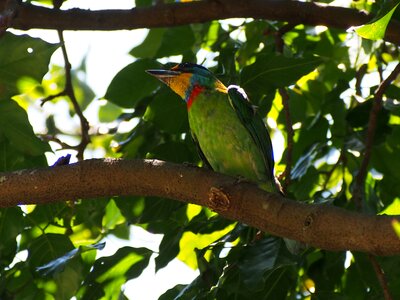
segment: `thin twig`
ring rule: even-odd
[[[291,177],[292,159],[293,155],[294,135],[293,126],[290,112],[289,99],[288,91],[284,88],[279,88],[279,94],[281,95],[284,113],[285,113],[286,128],[287,134],[286,160],[286,165],[284,173],[284,177],[285,179],[282,188],[285,195],[286,193],[291,181]]]
[[[326,178],[323,185],[323,190],[326,190],[327,186],[328,182],[329,184],[330,179],[332,176],[337,167],[339,167],[342,163],[345,157],[344,152],[342,149],[340,152],[340,155],[337,161],[333,167],[326,173]]]
[[[44,135],[39,135],[40,139],[46,142],[53,142],[59,144],[61,147],[60,151],[61,150],[67,150],[65,149],[77,150],[77,149],[79,145],[75,146],[73,146],[61,141],[60,139],[53,135],[43,134]]]
[[[389,290],[386,277],[385,276],[384,272],[379,263],[374,255],[370,254],[368,254],[368,257],[374,269],[377,276],[377,278],[383,290],[384,299],[387,300],[391,300],[393,299]]]
[[[83,154],[86,147],[90,143],[89,128],[89,124],[82,111],[76,98],[72,82],[71,69],[71,65],[68,56],[62,31],[58,29],[58,35],[61,43],[61,47],[65,64],[65,80],[66,78],[65,86],[65,90],[64,88],[65,93],[70,99],[74,107],[75,111],[79,118],[81,126],[81,141],[77,148],[78,153],[77,154],[77,160],[83,160]]]
[[[361,84],[364,77],[367,71],[368,67],[368,65],[367,64],[363,64],[356,73],[355,79],[356,79],[355,87],[356,95],[360,96],[362,95],[361,90]]]
[[[285,114],[286,127],[287,135],[286,160],[286,165],[285,170],[283,174],[284,181],[282,187],[282,193],[286,194],[291,181],[291,177],[292,159],[293,154],[294,134],[292,121],[290,111],[289,98],[289,94],[285,88],[279,88],[278,91],[282,98],[283,110]],[[283,54],[284,46],[283,35],[294,28],[297,25],[293,23],[288,23],[277,31],[275,38],[276,49],[279,53]]]
[[[67,96],[66,90],[65,89],[60,92],[56,94],[52,95],[50,95],[40,100],[40,106],[43,106],[46,102],[54,100],[56,98],[64,96]]]
[[[382,108],[383,103],[382,100],[384,93],[391,83],[393,81],[396,79],[400,72],[400,63],[398,63],[390,75],[384,80],[381,83],[377,89],[374,96],[374,102],[370,113],[367,132],[365,144],[365,151],[363,159],[359,170],[357,175],[356,175],[353,193],[353,199],[357,208],[360,209],[362,205],[362,199],[364,191],[364,184],[372,151],[373,143],[376,131],[378,114]]]
[[[283,35],[288,32],[295,28],[298,24],[299,23],[293,23],[289,22],[291,23],[286,24],[278,29],[278,30],[275,34],[275,39],[276,51],[280,53],[283,53],[284,47]]]

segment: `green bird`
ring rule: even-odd
[[[252,105],[243,89],[238,86],[232,85],[227,87],[219,80],[209,70],[202,66],[190,63],[181,63],[168,70],[147,70],[148,73],[154,76],[166,84],[186,102],[187,106],[190,129],[194,140],[198,146],[199,154],[205,164],[209,166],[215,171],[228,175],[242,177],[250,181],[255,182],[263,189],[269,192],[279,192],[274,174],[274,160],[272,144],[269,134],[263,121]]]

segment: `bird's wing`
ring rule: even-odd
[[[261,117],[257,113],[254,107],[250,102],[248,98],[243,89],[237,86],[232,85],[228,87],[228,94],[230,103],[240,120],[245,127],[249,132],[252,138],[263,156],[264,161],[268,176],[269,174],[272,181],[275,182],[274,177],[273,171],[274,165],[274,161],[272,143],[269,134],[265,125]]]
[[[213,169],[208,161],[201,148],[197,138],[195,134],[191,131],[192,138],[196,146],[197,151],[200,157],[203,162],[204,166],[212,170]]]

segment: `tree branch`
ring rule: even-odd
[[[12,21],[16,14],[17,6],[17,1],[15,0],[5,0],[3,4],[3,6],[0,10],[0,36],[2,36],[10,25]]]
[[[370,261],[377,276],[378,281],[380,284],[381,285],[384,297],[385,300],[392,300],[393,298],[390,292],[385,274],[382,268],[377,260],[374,255],[369,254],[368,257],[368,258]]]
[[[72,81],[71,68],[71,64],[69,60],[65,44],[65,42],[62,30],[58,30],[58,34],[60,41],[64,60],[65,68],[65,79],[66,79],[64,92],[65,91],[74,107],[75,111],[79,118],[81,127],[81,142],[76,146],[77,152],[78,150],[77,156],[78,160],[83,160],[84,151],[90,142],[89,129],[89,124],[81,109],[79,104],[76,98],[74,90]]]
[[[372,149],[375,136],[378,116],[383,104],[382,98],[385,91],[390,85],[397,77],[400,73],[400,63],[398,63],[390,75],[384,80],[380,84],[374,95],[374,102],[370,113],[367,132],[365,144],[365,149],[363,159],[359,170],[355,178],[353,197],[356,207],[361,208],[362,204],[362,199],[364,192],[364,184],[366,176],[368,171],[368,167],[370,159],[372,153]]]
[[[272,1],[258,0],[249,1],[245,0],[209,0],[205,1],[195,1],[187,3],[160,4],[150,7],[134,8],[130,10],[108,10],[94,11],[79,9],[55,10],[23,3],[18,6],[17,14],[9,26],[13,28],[25,30],[33,28],[67,30],[113,30],[164,27],[196,23],[202,23],[214,20],[232,18],[251,18],[284,21],[308,25],[323,25],[343,29],[364,24],[371,20],[373,16],[354,9],[333,6],[312,2],[308,2],[276,0]],[[400,22],[391,21],[386,32],[385,40],[400,45]],[[0,12],[4,7],[4,3],[0,3]]]
[[[277,194],[268,193],[249,183],[244,182],[238,183],[237,179],[210,171],[206,169],[153,160],[122,160],[114,159],[98,160],[92,159],[69,165],[4,173],[0,173],[0,207],[9,207],[21,204],[38,204],[82,198],[93,198],[101,196],[129,195],[158,196],[210,207],[224,217],[242,222],[272,234],[298,240],[313,246],[328,250],[344,250],[361,251],[381,255],[400,254],[400,240],[395,233],[391,224],[393,219],[400,220],[400,216],[370,216],[327,205],[310,205],[284,198]]]
[[[278,91],[282,99],[283,110],[285,115],[286,130],[287,136],[286,158],[286,162],[285,170],[283,174],[284,181],[282,186],[282,190],[285,195],[291,182],[291,172],[294,140],[294,136],[293,125],[290,110],[290,98],[288,93],[285,88],[279,88]],[[276,50],[279,54],[283,54],[284,48],[284,44],[283,35],[293,29],[297,24],[293,23],[289,23],[277,30],[275,38]]]

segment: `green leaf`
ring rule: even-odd
[[[156,271],[157,271],[164,267],[173,259],[179,254],[179,243],[183,233],[183,228],[179,227],[171,228],[170,225],[168,231],[164,233],[164,236],[160,244],[159,249],[160,249],[159,254],[155,259],[156,267]]]
[[[34,278],[31,271],[25,262],[18,262],[9,270],[2,274],[6,275],[2,279],[0,283],[0,295],[5,295],[3,294],[12,295],[16,299],[24,299],[28,300],[41,299],[47,299],[44,291],[36,286]]]
[[[97,299],[100,297],[93,298],[93,295],[103,295],[105,299],[118,299],[118,296],[121,292],[121,286],[128,280],[138,277],[147,266],[149,262],[150,256],[154,253],[150,250],[145,248],[124,247],[117,250],[115,254],[97,259],[93,267],[93,269],[86,279],[85,284],[85,291],[82,299]]]
[[[364,38],[372,40],[376,40],[383,39],[385,35],[386,29],[394,12],[400,3],[399,3],[396,5],[387,13],[381,18],[371,23],[366,24],[358,27],[357,26],[355,30],[358,35]]]
[[[180,284],[179,284],[174,287],[168,290],[163,294],[159,297],[159,300],[163,300],[178,299],[177,297],[182,294],[180,293],[185,289],[186,285]]]
[[[36,270],[45,276],[54,274],[63,271],[68,263],[69,262],[76,257],[85,252],[95,250],[101,250],[105,247],[105,242],[101,243],[99,243],[94,245],[82,246],[79,247],[68,252],[62,256],[55,259],[44,265],[37,267]]]
[[[245,284],[251,289],[255,289],[260,283],[260,282],[265,280],[264,273],[270,270],[274,270],[283,266],[294,264],[293,257],[287,252],[284,244],[281,239],[274,237],[268,237],[250,247],[246,247],[245,257],[239,262],[239,269],[243,276]]]
[[[67,236],[60,234],[49,233],[40,235],[37,239],[33,240],[28,248],[29,254],[28,258],[29,262],[32,267],[38,267],[47,263],[64,255],[66,251],[74,249],[73,244]]]
[[[346,271],[346,276],[341,278],[346,280],[343,284],[343,290],[349,299],[383,299],[382,290],[379,286],[379,282],[376,280],[376,276],[370,260],[364,253],[352,252],[353,257],[353,261],[349,268]],[[325,275],[322,271],[313,279],[323,279],[332,288],[335,282],[340,283],[340,278],[339,278],[333,282],[328,280],[328,274]],[[344,260],[335,262],[337,268]],[[320,265],[327,265],[324,261],[320,261]],[[329,259],[332,268],[333,260]],[[318,284],[315,289],[318,290]],[[319,266],[320,270],[321,266]]]
[[[130,51],[130,55],[131,55],[138,58],[151,58],[156,57],[156,54],[160,47],[165,32],[165,28],[156,28],[154,29],[150,29],[145,39],[142,43],[135,47]]]
[[[275,88],[284,87],[294,83],[303,76],[314,70],[317,66],[324,61],[320,58],[316,57],[302,58],[296,58],[286,57],[282,55],[268,55],[262,54],[257,57],[256,62],[248,66],[244,67],[241,73],[241,84],[244,89],[249,92],[255,90],[257,91],[261,89],[266,91],[270,88]]]
[[[49,234],[43,234],[31,242],[28,248],[28,263],[32,268],[36,268],[42,265],[46,264],[52,260],[56,260],[64,255],[66,251],[74,249],[73,245],[69,238],[65,235],[61,234],[47,233]],[[52,274],[51,279],[53,279],[57,287],[56,291],[52,290],[56,299],[70,299],[76,292],[83,278],[82,270],[83,268],[81,260],[75,256],[74,258],[68,261],[68,264],[60,264],[61,268],[57,270],[58,272]],[[48,282],[47,284],[52,284]]]
[[[151,6],[152,4],[152,0],[135,0],[136,7]]]
[[[152,121],[160,130],[166,131],[170,133],[179,133],[184,132],[188,130],[188,123],[187,112],[185,102],[181,99],[174,93],[170,89],[165,87],[160,90],[155,96],[148,106],[143,118],[148,121]]]
[[[152,150],[146,158],[154,158],[158,159],[172,162],[181,163],[190,162],[194,160],[192,153],[188,147],[184,142],[174,142],[170,141],[172,142],[167,142],[159,145]]]
[[[189,25],[163,29],[158,28],[154,29],[151,29],[142,44],[138,45],[130,51],[130,54],[139,58],[158,58],[176,55],[179,55],[191,50],[195,42],[195,39],[193,31]]]
[[[170,28],[168,28],[164,34],[161,44],[156,54],[156,57],[163,57],[183,54],[188,51],[191,51],[192,46],[194,45],[195,39],[193,32],[190,26],[188,25],[186,26],[181,26]]]
[[[57,44],[50,44],[38,38],[33,38],[27,35],[22,35],[18,36],[7,32],[1,37],[0,48],[0,100],[6,100],[19,93],[16,85],[18,80],[25,76],[33,78],[37,81],[40,82],[48,70],[48,66],[52,53],[60,46]]]
[[[112,122],[116,120],[123,112],[123,109],[117,105],[107,100],[105,104],[100,106],[99,111],[99,121],[102,122]]]
[[[392,203],[385,208],[385,209],[378,214],[382,215],[400,215],[400,198],[395,198]]]
[[[103,225],[103,228],[112,229],[113,229],[118,225],[124,222],[125,220],[115,202],[112,198],[108,203],[106,207],[106,211],[102,221]]]
[[[154,69],[161,68],[161,65],[156,61],[148,59],[141,59],[143,60],[138,60],[128,65],[120,71],[117,74],[112,80],[105,94],[104,98],[124,108],[135,108],[141,99],[155,92],[161,84],[155,79],[148,75],[145,71],[149,69]]]
[[[0,109],[0,134],[2,134],[20,151],[29,155],[36,156],[42,155],[46,151],[50,151],[49,145],[41,141],[34,133],[28,119],[26,112],[13,100],[1,102]]]
[[[303,123],[301,129],[295,133],[299,135],[298,136],[296,146],[293,153],[293,157],[297,160],[302,156],[304,152],[309,150],[314,144],[319,143],[321,144],[321,141],[325,141],[327,133],[329,126],[329,124],[326,118],[319,116],[321,115],[315,115],[317,116],[307,118]]]
[[[0,241],[1,239],[0,248],[0,268],[8,267],[8,265],[12,262],[17,251],[17,242],[16,238],[21,232],[23,228],[23,217],[21,209],[18,207],[11,208],[4,208],[0,210]],[[0,175],[0,177],[0,183],[2,180]]]
[[[300,178],[305,175],[309,167],[313,165],[315,159],[318,153],[318,144],[314,144],[305,154],[300,157],[293,168],[291,173],[291,177],[292,179],[296,179]]]

